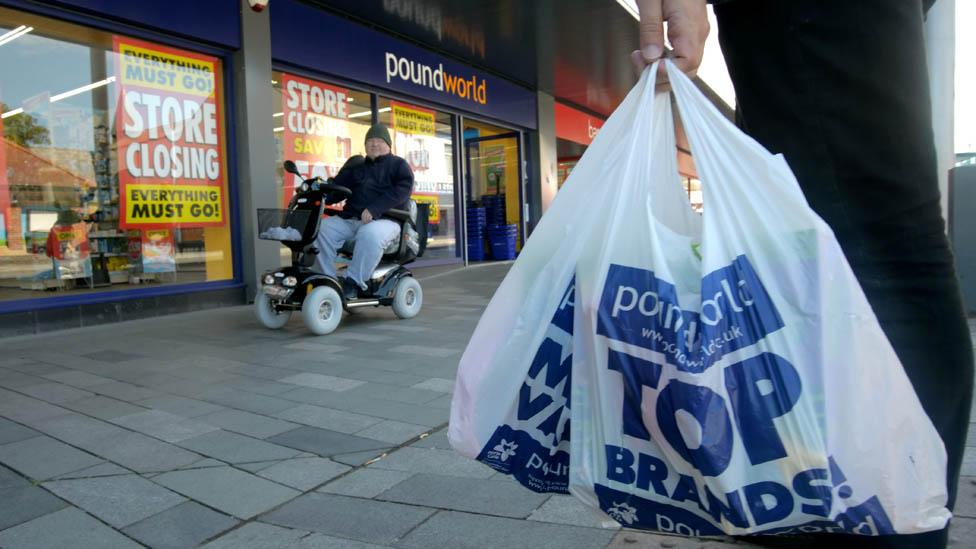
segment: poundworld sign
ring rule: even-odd
[[[398,58],[394,53],[386,52],[385,56],[386,66],[386,83],[390,83],[392,78],[396,78],[433,89],[440,92],[448,93],[459,98],[473,101],[483,105],[487,104],[487,82],[473,74],[467,79],[444,71],[442,63],[436,68],[411,60],[405,57]]]
[[[274,61],[366,84],[423,100],[532,129],[537,128],[535,92],[393,37],[332,15],[308,3],[297,0],[276,0],[270,12],[272,29],[272,54]],[[307,33],[296,32],[295,22],[301,22],[301,28],[313,29],[322,40],[309,40]]]

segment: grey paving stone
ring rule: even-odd
[[[124,432],[117,435],[98,440],[83,447],[97,455],[140,473],[171,471],[201,460],[203,456],[164,442],[159,441],[138,433]]]
[[[430,430],[430,427],[423,426],[389,420],[385,420],[361,431],[354,433],[358,436],[386,442],[395,445],[399,445],[420,435]]]
[[[233,527],[240,522],[233,518],[207,508],[192,501],[188,501],[132,525],[123,530],[126,534],[155,549],[179,549],[196,546],[220,533]]]
[[[330,536],[318,533],[312,533],[295,543],[290,549],[383,549],[389,547],[385,545],[379,545],[363,542]]]
[[[0,387],[17,390],[23,387],[27,387],[45,382],[45,378],[20,372],[9,370],[0,370]]]
[[[246,377],[240,377],[240,379],[222,383],[223,386],[263,395],[270,396],[276,396],[295,389],[294,385],[269,380],[259,379],[254,379]]]
[[[334,455],[329,458],[334,461],[355,467],[362,465],[366,465],[385,456],[393,448],[385,448],[383,449]]]
[[[30,486],[30,482],[20,474],[6,467],[0,466],[0,490],[7,488],[14,488]]]
[[[287,528],[256,522],[252,522],[230,532],[203,546],[204,549],[291,549],[298,540],[308,535],[308,531]]]
[[[453,393],[455,384],[455,381],[451,379],[439,378],[430,378],[422,382],[413,385],[412,388],[447,393]]]
[[[54,404],[60,404],[78,400],[94,396],[92,393],[66,385],[60,383],[48,382],[19,389],[19,391],[44,401]]]
[[[184,502],[184,498],[136,475],[56,481],[44,483],[43,487],[57,495],[117,528],[121,528],[139,521]]]
[[[406,388],[398,386],[381,383],[366,383],[366,384],[351,390],[347,393],[349,398],[366,397],[374,399],[405,403],[410,404],[422,404],[443,396],[443,392],[437,392],[421,389]]]
[[[107,383],[113,380],[86,372],[75,370],[69,370],[69,371],[54,373],[41,376],[47,379],[75,387],[82,388]]]
[[[7,397],[0,393],[0,414],[7,419],[33,427],[40,421],[62,415],[67,411],[63,408],[33,398],[11,393],[14,397]]]
[[[41,433],[13,422],[0,418],[0,445],[7,444],[36,437],[41,435]]]
[[[398,323],[378,323],[374,328],[407,333],[420,333],[430,331],[432,328],[421,326]]]
[[[282,526],[298,528],[340,537],[381,544],[391,544],[432,515],[434,511],[400,504],[373,501],[328,494],[313,493],[298,498],[263,517],[263,521]]]
[[[100,549],[119,549],[140,548],[140,545],[76,508],[67,508],[35,519],[0,532],[0,547],[7,549],[71,548]]]
[[[131,475],[132,471],[123,468],[111,463],[102,463],[92,467],[69,473],[56,477],[57,480],[88,478],[124,475]]]
[[[526,518],[548,499],[548,495],[534,493],[516,483],[505,483],[482,479],[450,477],[432,474],[417,474],[378,496],[377,499],[444,509],[463,511],[515,518]]]
[[[345,400],[341,402],[341,409],[345,411],[367,415],[381,418],[434,427],[438,427],[446,424],[449,418],[449,414],[443,410],[431,408],[429,404],[417,405],[390,401],[376,398],[364,397],[348,398],[344,395]]]
[[[246,463],[235,464],[236,467],[253,473],[257,473],[257,472],[272,466],[284,460],[275,460],[273,461],[262,461],[258,462]]]
[[[339,410],[305,404],[274,414],[279,418],[301,424],[344,433],[351,434],[376,424],[383,420],[378,418],[365,415],[346,412]]]
[[[94,360],[111,363],[117,363],[136,359],[144,357],[141,355],[115,350],[104,350],[82,355],[87,358]]]
[[[74,411],[105,420],[110,420],[119,417],[145,411],[145,408],[112,398],[103,396],[94,396],[64,404],[63,406]]]
[[[964,450],[963,460],[960,474],[964,476],[976,476],[976,447],[967,446]]]
[[[480,549],[486,547],[531,547],[539,549],[558,549],[603,547],[612,539],[613,531],[536,523],[521,520],[449,511],[442,511],[417,528],[396,544],[400,548],[413,548],[446,547]]]
[[[243,411],[228,409],[198,417],[199,421],[230,431],[262,439],[282,433],[300,427],[297,424]]]
[[[206,458],[190,464],[186,466],[180,468],[181,470],[192,469],[206,468],[215,467],[221,467],[229,465],[224,462],[214,459]]]
[[[425,406],[445,410],[450,410],[451,405],[452,401],[452,395],[445,395],[445,396],[431,401],[425,404]]]
[[[300,428],[266,439],[270,442],[313,453],[325,457],[356,452],[385,449],[388,444],[364,438],[313,427],[300,427]]]
[[[432,433],[432,434],[427,437],[421,439],[411,445],[412,447],[421,448],[433,448],[445,450],[453,450],[453,447],[451,446],[447,436],[447,429],[445,428]]]
[[[34,425],[39,431],[73,445],[88,449],[92,445],[100,440],[114,436],[118,436],[129,432],[119,427],[98,419],[91,418],[81,414],[66,411],[63,415],[52,417],[38,422]]]
[[[424,381],[425,377],[406,372],[396,372],[374,368],[365,367],[357,363],[353,364],[340,365],[332,374],[341,377],[364,381],[381,383],[403,387],[411,387]]]
[[[954,518],[950,524],[948,549],[970,549],[973,545],[973,540],[976,539],[976,519],[965,517]]]
[[[277,506],[297,496],[299,492],[279,485],[251,474],[228,467],[218,467],[165,473],[154,478],[154,481],[195,500],[239,518],[248,519]]]
[[[552,496],[541,506],[528,516],[528,520],[551,523],[594,528],[619,529],[620,525],[602,512],[585,505],[575,497],[557,494]],[[490,482],[499,482],[493,478]]]
[[[305,341],[299,341],[301,342],[290,343],[282,346],[286,349],[308,351],[312,351],[323,354],[330,354],[341,353],[350,349],[351,348],[347,346],[323,344]]]
[[[222,388],[208,391],[199,395],[201,400],[222,405],[228,407],[252,412],[265,415],[270,415],[294,407],[293,402],[276,397],[271,397],[228,388]]]
[[[0,462],[17,471],[34,479],[43,480],[74,471],[100,464],[103,460],[48,437],[37,437],[0,446]]]
[[[296,457],[298,453],[295,449],[267,442],[235,433],[219,430],[181,441],[178,445],[229,463],[240,463],[286,459]]]
[[[210,403],[180,396],[167,395],[139,401],[136,404],[144,407],[161,410],[188,418],[192,418],[225,410],[227,408]]]
[[[614,536],[607,549],[618,549],[640,547],[660,547],[672,549],[718,549],[722,548],[737,549],[755,548],[761,546],[729,538],[694,538],[628,530],[622,530]],[[848,545],[840,544],[841,548]]]
[[[218,428],[212,425],[189,419],[159,410],[146,410],[134,414],[123,416],[113,419],[112,423],[137,431],[168,442],[178,442],[218,430]]]
[[[158,396],[161,395],[156,391],[123,382],[114,381],[105,384],[89,386],[87,389],[92,392],[105,396],[128,402],[134,402]]]
[[[365,384],[363,381],[306,372],[285,377],[277,381],[284,383],[306,387],[338,392],[347,391]]]
[[[342,340],[349,340],[353,342],[377,343],[390,341],[393,337],[389,336],[369,333],[362,333],[347,331],[339,331],[332,335],[329,339],[346,342]],[[356,345],[356,343],[352,343],[351,345]]]
[[[307,491],[325,482],[350,470],[349,466],[332,461],[328,459],[315,457],[311,458],[299,458],[282,461],[269,467],[261,469],[256,475],[302,491]]]
[[[24,481],[23,485],[0,486],[0,527],[0,531],[67,507],[67,504],[40,487],[34,486]]]
[[[363,498],[373,498],[390,489],[411,477],[413,473],[400,471],[377,469],[366,467],[329,483],[316,491]]]
[[[237,366],[225,370],[230,373],[267,380],[276,380],[298,373],[297,371],[284,368],[246,364],[247,365]]]
[[[425,449],[410,447],[405,447],[394,452],[373,464],[371,467],[421,473],[487,479],[494,475],[494,470],[476,461],[467,459],[452,451],[433,449]]]

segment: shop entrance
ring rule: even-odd
[[[468,261],[498,260],[513,260],[523,241],[524,231],[522,211],[522,162],[521,133],[476,122],[466,121],[464,135],[466,174],[466,231],[467,255]]]

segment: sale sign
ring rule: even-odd
[[[121,228],[131,228],[223,226],[226,222],[226,177],[220,99],[221,81],[218,58],[117,36],[113,40],[116,62],[115,80],[119,91],[116,122],[119,156],[119,179],[121,190]]]
[[[285,158],[294,161],[300,173],[306,178],[317,176],[324,178],[335,176],[343,164],[352,154],[353,146],[361,147],[367,126],[349,123],[348,101],[349,90],[289,74],[283,73],[281,78],[283,127],[283,149]],[[302,183],[302,177],[285,175],[284,202],[289,202],[295,188]]]

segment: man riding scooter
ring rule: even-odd
[[[384,249],[400,236],[400,225],[384,216],[391,209],[407,210],[414,183],[412,170],[404,159],[392,154],[390,133],[383,124],[375,124],[367,132],[365,141],[366,159],[361,164],[346,167],[335,177],[334,184],[349,188],[352,192],[342,211],[324,221],[316,239],[316,244],[320,252],[315,261],[319,271],[336,279],[335,262],[338,250],[348,241],[355,241],[354,253],[343,280],[343,295],[348,300],[355,299],[368,289],[367,282],[382,258]]]

